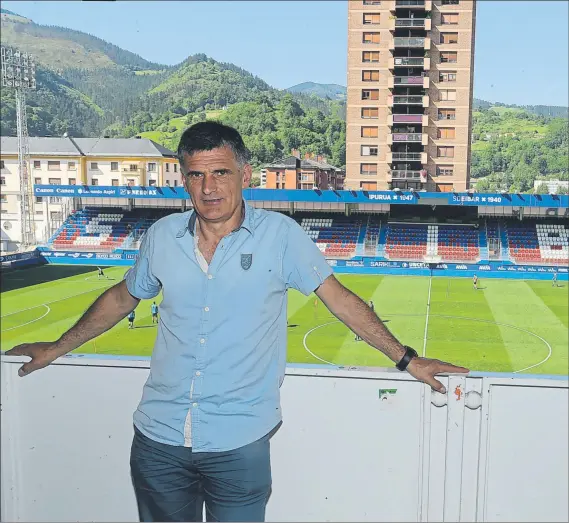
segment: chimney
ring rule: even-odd
[[[297,158],[300,158],[300,153],[297,149],[293,148],[292,150],[291,148],[291,155]]]
[[[318,162],[322,162],[322,158],[324,158],[320,155],[319,154],[316,158],[317,163]]]
[[[305,153],[304,158],[305,159],[307,160],[311,158],[311,153],[307,153],[309,152]]]

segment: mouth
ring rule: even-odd
[[[202,199],[202,203],[207,206],[216,206],[221,204],[223,200],[222,198],[212,198],[208,199]]]

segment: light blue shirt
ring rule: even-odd
[[[135,426],[150,439],[167,444],[190,447],[196,452],[226,451],[244,446],[266,435],[281,421],[280,388],[285,375],[287,336],[287,288],[294,288],[307,295],[315,291],[332,272],[321,251],[296,222],[283,214],[254,208],[244,203],[245,216],[241,226],[221,240],[209,265],[204,271],[199,265],[194,248],[194,228],[196,217],[194,211],[170,215],[156,222],[144,236],[137,261],[125,276],[129,292],[139,299],[151,299],[163,292],[160,321],[151,361],[150,375],[144,387],[141,401],[134,415]]]

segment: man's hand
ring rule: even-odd
[[[431,386],[432,389],[445,395],[446,390],[442,383],[435,378],[434,375],[445,373],[466,373],[470,372],[469,369],[444,362],[434,359],[430,359],[418,357],[413,357],[409,363],[406,369],[408,373],[418,380]]]
[[[27,356],[31,358],[31,361],[25,363],[18,371],[20,377],[26,376],[32,372],[44,368],[50,364],[61,355],[61,351],[57,351],[57,345],[53,342],[36,342],[34,343],[28,343],[19,345],[8,351],[4,354],[11,356]]]

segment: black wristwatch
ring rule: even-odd
[[[412,348],[408,346],[403,346],[406,350],[405,354],[404,355],[400,361],[396,364],[396,368],[401,371],[404,371],[413,357],[418,357],[418,353]]]

